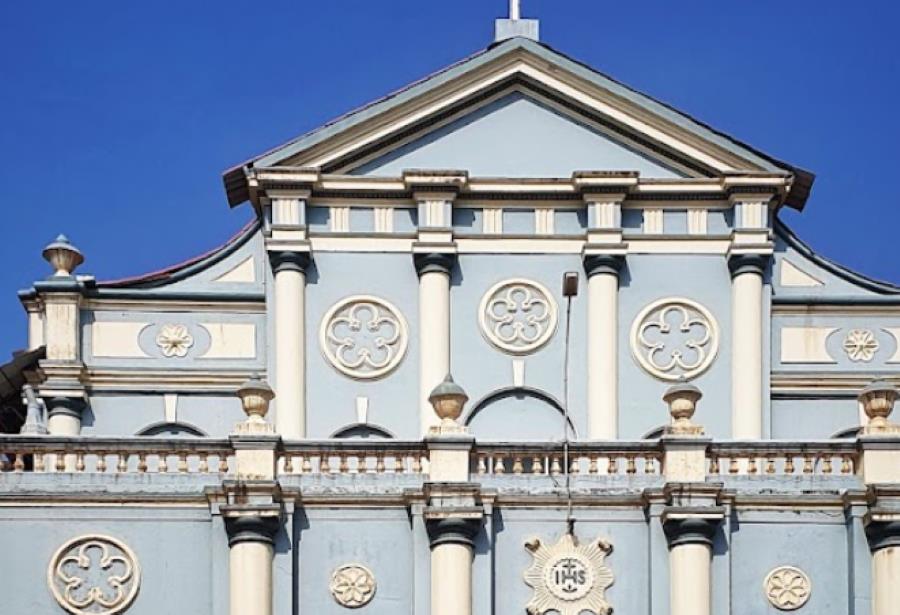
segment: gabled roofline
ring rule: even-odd
[[[623,84],[615,79],[561,53],[545,44],[517,36],[493,45],[384,97],[341,116],[305,134],[227,170],[223,177],[229,204],[235,206],[249,199],[246,170],[256,166],[276,166],[282,161],[320,143],[337,134],[432,90],[449,81],[516,50],[523,50],[560,67],[578,77],[608,91],[653,114],[662,117],[676,126],[693,133],[713,144],[768,171],[786,171],[795,175],[794,187],[785,203],[799,210],[803,208],[809,195],[815,176],[811,173],[770,156],[668,105]]]

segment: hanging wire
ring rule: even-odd
[[[563,415],[564,419],[563,432],[563,455],[566,498],[567,503],[566,520],[567,533],[574,534],[574,523],[569,455],[570,440],[569,401],[569,379],[571,315],[572,299],[577,292],[577,274],[572,288],[567,287],[566,280],[570,274],[566,273],[564,277],[564,291],[567,301],[565,329],[563,379]]]

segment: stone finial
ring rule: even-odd
[[[51,266],[55,271],[54,276],[59,277],[70,277],[78,266],[84,262],[84,256],[75,246],[71,244],[65,235],[60,234],[55,240],[46,246],[42,252],[42,256]]]
[[[455,431],[460,432],[463,428],[459,425],[458,420],[462,413],[465,403],[469,400],[468,396],[462,388],[454,382],[451,375],[447,374],[444,380],[433,389],[428,399],[437,415],[441,420],[441,425],[436,429],[440,432]]]
[[[900,425],[890,422],[889,417],[893,410],[895,402],[898,396],[898,391],[894,386],[885,381],[874,381],[861,391],[858,398],[868,419],[868,423],[863,430],[863,434],[889,434],[893,435],[900,434]]]
[[[669,412],[672,418],[672,423],[667,429],[667,433],[674,435],[687,435],[698,436],[704,433],[703,426],[694,424],[691,420],[696,410],[697,403],[702,397],[702,393],[697,387],[687,384],[681,384],[670,387],[665,393],[662,399],[669,405]]]
[[[236,393],[242,402],[242,407],[248,418],[237,426],[237,431],[241,433],[273,433],[273,428],[265,419],[269,409],[270,402],[276,395],[267,382],[260,378],[259,374],[254,374],[239,387]]]

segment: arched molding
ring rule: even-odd
[[[510,386],[494,390],[479,399],[465,415],[462,421],[467,427],[480,413],[489,408],[491,404],[505,399],[514,398],[520,399],[525,398],[535,399],[544,403],[554,409],[561,415],[565,415],[565,409],[561,402],[553,396],[545,391],[533,387],[523,386]],[[568,422],[569,429],[573,439],[577,439],[577,431],[570,416]]]
[[[339,439],[362,438],[373,437],[387,439],[396,439],[395,435],[387,429],[377,425],[366,423],[353,423],[340,428],[328,437],[332,439]],[[364,432],[368,434],[364,436],[357,435],[353,432]]]
[[[161,421],[145,427],[138,431],[135,435],[152,437],[159,436],[172,436],[172,431],[177,432],[175,435],[184,435],[194,437],[208,437],[208,434],[199,428],[191,424],[183,422],[173,422]]]

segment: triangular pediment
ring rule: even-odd
[[[440,127],[348,171],[350,174],[387,177],[399,176],[407,169],[466,169],[471,175],[487,177],[569,177],[573,172],[585,169],[601,169],[611,171],[638,171],[643,177],[662,178],[683,177],[685,173],[677,170],[662,160],[656,159],[586,123],[581,122],[549,104],[520,92],[512,92],[488,103]]]
[[[765,155],[677,111],[547,47],[525,38],[509,39],[369,105],[348,114],[225,173],[229,202],[236,204],[247,198],[246,171],[252,167],[312,167],[324,173],[399,177],[404,169],[461,169],[473,176],[500,177],[569,177],[573,171],[638,171],[642,177],[659,178],[690,177],[717,177],[733,173],[783,173],[800,175],[797,206],[801,206],[813,176]]]

